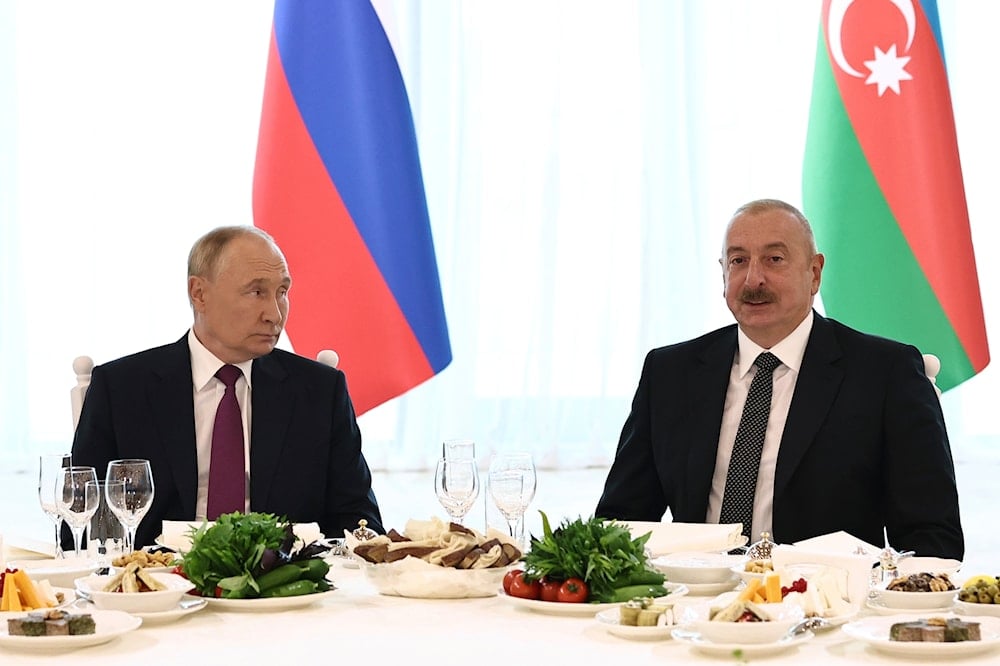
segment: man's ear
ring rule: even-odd
[[[188,281],[188,291],[189,299],[193,309],[197,312],[203,312],[205,308],[205,302],[206,280],[199,276],[189,276]]]

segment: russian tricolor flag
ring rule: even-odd
[[[312,357],[323,348],[337,349],[359,415],[413,387],[445,368],[452,359],[413,123],[406,89],[389,39],[370,0],[276,0],[254,179],[253,208],[255,224],[273,235],[285,254],[293,279],[291,315],[286,330],[297,353]]]

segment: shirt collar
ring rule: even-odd
[[[779,358],[783,364],[798,373],[809,337],[814,318],[812,309],[797,327],[785,338],[769,349],[764,349],[748,338],[741,328],[737,327],[738,333],[738,349],[739,377],[745,377],[753,365],[759,354],[765,351],[769,351]]]
[[[204,389],[215,376],[217,372],[225,363],[219,359],[203,345],[194,333],[193,327],[189,332],[187,337],[191,358],[193,385],[196,392]],[[235,365],[240,368],[247,383],[247,387],[251,387],[251,379],[252,359]]]

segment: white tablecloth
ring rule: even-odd
[[[594,619],[545,615],[520,608],[501,597],[463,600],[422,600],[381,596],[374,591],[360,571],[336,564],[330,573],[339,590],[315,606],[277,613],[222,612],[209,607],[170,624],[146,625],[102,645],[83,648],[71,653],[20,652],[0,647],[0,665],[71,663],[75,666],[136,666],[140,664],[328,664],[449,665],[504,666],[524,663],[568,666],[580,664],[691,664],[740,663],[735,657],[707,657],[676,641],[638,642],[611,636]],[[877,653],[835,628],[784,654],[747,659],[749,663],[790,664],[900,664],[906,661]],[[962,664],[1000,664],[1000,650],[960,660]]]

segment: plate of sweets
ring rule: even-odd
[[[971,655],[1000,649],[1000,618],[979,616],[957,616],[950,614],[914,616],[909,614],[892,616],[869,617],[845,624],[842,629],[847,635],[863,642],[877,651],[904,657],[918,657],[934,659]]]
[[[0,613],[0,647],[26,651],[50,651],[73,650],[81,647],[105,643],[118,636],[138,628],[143,620],[121,611],[108,611],[98,610],[88,613],[71,613],[57,609],[48,609],[21,613],[8,612]]]

